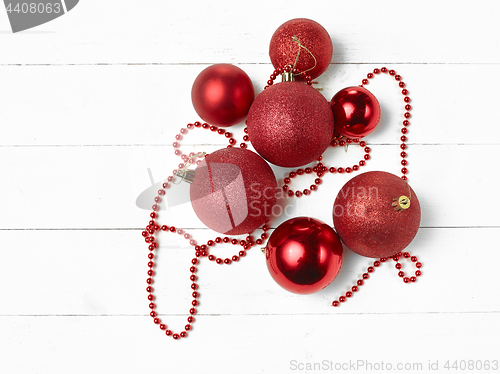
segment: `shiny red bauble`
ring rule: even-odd
[[[333,220],[335,229],[343,242],[349,249],[363,256],[375,258],[388,257],[397,253],[409,245],[415,236],[419,228],[421,213],[419,202],[415,193],[405,181],[390,173],[379,171],[374,171],[361,174],[353,178],[344,185],[336,197],[333,208]],[[393,200],[401,196],[406,196],[410,198],[410,206],[406,209],[398,211],[392,206]]]
[[[277,227],[269,238],[266,248],[266,258],[268,270],[275,281],[282,287],[291,292],[301,294],[310,294],[321,290],[329,285],[336,277],[341,267],[343,251],[341,242],[333,229],[328,225],[319,220],[306,217],[297,217],[286,221]]]
[[[305,47],[312,53],[310,54],[305,50],[301,49],[297,63],[295,66],[300,72],[310,70],[306,73],[314,79],[323,73],[328,67],[332,59],[333,51],[333,46],[328,32],[318,23],[309,19],[301,18],[297,18],[284,23],[275,31],[271,39],[269,50],[269,54],[274,68],[281,68],[287,65],[294,66],[299,50],[299,44],[295,41],[295,37]],[[315,62],[314,58],[316,59],[316,67]]]
[[[192,87],[191,96],[194,108],[200,117],[206,122],[213,125],[224,127],[229,127],[242,121],[246,118],[249,109],[255,97],[253,85],[249,77],[242,69],[230,64],[215,64],[204,69],[197,77]]]
[[[363,87],[356,86],[354,87],[348,87],[341,90],[334,95],[331,101],[331,107],[334,115],[335,129],[342,135],[349,138],[361,138],[367,135],[375,129],[379,121],[381,112],[379,103],[375,96],[369,91]]]
[[[196,167],[194,179],[190,187],[190,197],[193,208],[199,219],[209,228],[220,233],[231,235],[250,233],[263,224],[271,215],[272,209],[276,202],[277,181],[271,168],[260,156],[250,150],[239,148],[224,148],[207,155],[203,161]]]
[[[328,102],[321,93],[306,84],[299,82],[288,81],[272,85],[258,95],[250,109],[247,121],[248,135],[253,146],[260,155],[273,164],[284,167],[299,167],[314,161],[327,149],[333,136],[334,124],[333,115]]]

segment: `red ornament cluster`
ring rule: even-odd
[[[193,237],[182,229],[158,223],[160,203],[176,177],[188,180],[188,166],[202,164],[207,153],[181,152],[180,143],[189,131],[199,128],[224,136],[228,141],[227,148],[237,147],[237,142],[232,133],[223,128],[241,122],[249,114],[240,148],[245,149],[250,140],[262,157],[277,165],[298,168],[288,173],[280,187],[288,197],[308,196],[322,184],[322,178],[327,174],[349,174],[360,170],[370,158],[371,149],[362,138],[374,129],[380,117],[380,108],[377,100],[364,86],[377,75],[387,74],[395,79],[404,97],[404,116],[401,140],[402,176],[398,181],[407,181],[407,137],[411,106],[406,85],[395,71],[385,67],[373,69],[362,81],[362,85],[341,90],[327,104],[328,110],[323,110],[323,96],[311,88],[314,79],[324,72],[330,63],[333,49],[329,35],[321,25],[306,19],[294,19],[280,26],[273,36],[270,44],[269,53],[275,69],[269,78],[263,92],[255,99],[251,80],[241,69],[229,64],[212,65],[200,73],[192,86],[192,101],[196,111],[205,122],[193,122],[180,129],[173,144],[174,154],[182,159],[154,198],[150,220],[142,234],[148,246],[147,295],[151,317],[156,325],[169,336],[176,340],[187,337],[199,305],[197,266],[203,257],[219,265],[237,263],[251,247],[266,245],[266,258],[269,271],[278,284],[291,292],[312,293],[327,286],[336,277],[342,262],[342,248],[339,237],[347,244],[350,233],[342,230],[335,224],[338,234],[323,222],[307,217],[292,218],[276,228],[269,238],[268,216],[244,229],[245,239],[226,236],[218,236],[199,245]],[[157,315],[154,292],[155,254],[159,247],[155,235],[161,232],[177,234],[188,240],[195,253],[190,265],[190,278],[193,298],[187,319],[188,323],[180,333],[174,333]],[[335,308],[354,295],[381,263],[393,259],[400,278],[406,283],[414,283],[421,274],[422,263],[409,252],[399,252],[376,259],[351,289],[331,303]],[[364,150],[363,158],[355,165],[344,167],[324,166],[322,153],[328,147],[342,147],[356,144]],[[291,181],[301,175],[314,177],[314,183],[302,191],[290,189]],[[236,254],[222,258],[211,253],[213,247],[225,244],[237,247]],[[406,276],[399,258],[409,259],[417,269],[413,276]],[[369,256],[383,247],[385,243],[376,243],[374,251],[361,254]],[[216,189],[211,170],[208,184],[214,193]],[[392,219],[384,229],[397,227],[399,221]],[[233,224],[228,196],[224,195],[225,204]],[[377,208],[369,214],[383,216],[388,213]],[[233,227],[230,231],[219,231],[227,234],[241,234]],[[273,84],[280,74],[285,78],[283,83]],[[415,196],[412,205],[417,206],[419,220],[421,211]],[[407,207],[396,207],[395,218]],[[262,225],[260,236],[254,234],[255,228]],[[244,151],[218,150],[225,154]],[[215,163],[226,163],[226,159],[216,159]],[[226,175],[222,179],[231,183],[231,178]],[[294,105],[287,105],[299,96]],[[314,166],[303,166],[316,161]],[[260,174],[252,170],[251,175]]]
[[[237,262],[246,255],[246,251],[257,245],[263,245],[268,236],[269,227],[266,223],[262,228],[263,232],[257,240],[250,233],[244,240],[230,237],[217,237],[204,244],[198,245],[191,235],[181,229],[177,229],[173,226],[159,225],[154,219],[158,217],[159,205],[166,190],[179,170],[185,168],[192,159],[198,165],[201,161],[200,157],[193,152],[186,154],[180,150],[180,142],[187,133],[195,128],[204,129],[225,137],[228,141],[228,147],[232,147],[238,144],[232,133],[222,128],[197,121],[182,128],[176,136],[173,145],[175,155],[180,157],[183,161],[163,185],[154,199],[155,203],[152,207],[151,220],[146,228],[142,233],[150,251],[148,255],[148,269],[147,288],[150,312],[153,322],[163,330],[167,336],[171,336],[175,339],[186,337],[192,326],[199,296],[196,272],[199,259],[205,257],[211,262],[222,265]],[[195,256],[191,261],[190,276],[193,300],[187,319],[188,323],[180,333],[175,333],[164,324],[158,316],[155,307],[153,290],[154,262],[154,252],[158,247],[154,234],[161,231],[175,233],[183,236],[195,249]],[[358,164],[351,167],[327,167],[322,162],[322,156],[317,158],[318,163],[314,167],[299,168],[288,173],[284,180],[282,187],[289,197],[297,197],[306,196],[317,189],[322,182],[321,178],[328,173],[334,174],[351,173],[359,170],[370,158],[371,148],[367,146],[366,142],[358,139],[345,138],[337,134],[329,145],[335,147],[343,147],[350,144],[358,144],[366,154]],[[391,258],[396,262],[396,267],[399,271],[398,276],[402,278],[405,283],[413,283],[422,274],[420,269],[422,265],[415,256],[411,256],[408,252],[400,252],[388,258],[381,258],[373,263],[350,290],[331,303],[335,308],[355,294],[377,266]],[[405,108],[401,140],[401,150],[403,180],[407,180],[407,137],[410,114],[410,98],[408,94],[408,90],[405,88],[401,91],[404,96]],[[302,191],[294,191],[288,186],[296,176],[317,174],[314,183],[309,188]],[[229,244],[241,247],[237,254],[229,257],[223,258],[210,254],[210,249],[219,244]],[[387,73],[395,78],[399,83],[399,87],[406,87],[405,83],[401,81],[401,77],[393,71],[384,67],[380,69],[375,69],[362,82],[365,86],[376,74]],[[401,269],[400,257],[410,258],[417,268],[414,276],[407,277]],[[298,73],[289,66],[284,69],[276,69],[271,76],[267,87],[271,85],[278,75],[287,71]],[[249,140],[248,129],[246,128],[240,148],[246,148]],[[311,77],[305,76],[307,84],[312,85]]]

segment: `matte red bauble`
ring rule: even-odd
[[[324,152],[331,142],[334,128],[333,115],[328,102],[321,93],[310,86],[299,82],[288,81],[272,85],[258,95],[250,109],[247,121],[248,135],[253,146],[260,155],[273,164],[284,167],[298,167],[312,162]]]
[[[204,160],[196,167],[194,179],[190,187],[190,197],[193,208],[199,219],[209,228],[220,233],[231,235],[250,233],[263,224],[271,214],[272,207],[276,204],[277,181],[271,168],[262,158],[252,151],[240,148],[224,148],[206,156]]]
[[[279,68],[288,65],[294,66],[299,50],[299,44],[294,40],[297,40],[312,53],[310,54],[305,50],[301,49],[297,63],[295,66],[301,72],[314,68],[306,73],[314,79],[322,74],[328,67],[332,59],[333,51],[333,46],[328,32],[318,23],[309,19],[300,18],[298,19],[293,19],[283,24],[276,30],[271,39],[269,50],[269,54],[274,68]],[[314,57],[316,61],[316,67],[315,65]]]
[[[348,248],[363,256],[375,258],[392,256],[407,247],[415,236],[419,228],[421,213],[419,202],[415,193],[405,181],[390,173],[379,171],[374,171],[361,174],[353,178],[343,186],[336,198],[333,208],[333,218],[334,226],[341,239]]]
[[[268,270],[275,281],[282,287],[291,292],[301,294],[310,294],[321,290],[329,285],[336,277],[341,267],[343,254],[342,245],[335,231],[328,225],[319,220],[306,217],[297,217],[286,221],[277,227],[269,238],[266,248],[266,258]]]
[[[378,123],[380,118],[380,106],[378,101],[372,93],[363,87],[348,87],[341,90],[335,94],[331,101],[331,106],[334,117],[335,128],[340,134],[349,138],[361,138],[367,135],[374,130]]]
[[[223,127],[228,127],[238,123],[244,120],[255,97],[253,85],[249,77],[242,69],[230,64],[215,64],[204,69],[197,77],[192,87],[191,96],[194,108],[198,114],[202,119],[210,124]]]

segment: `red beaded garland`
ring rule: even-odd
[[[196,272],[199,259],[205,257],[218,264],[230,264],[245,256],[247,250],[256,245],[262,245],[267,236],[266,232],[270,229],[266,222],[262,228],[263,232],[260,238],[255,239],[250,233],[244,240],[226,237],[222,238],[218,237],[201,245],[197,245],[195,240],[183,230],[170,226],[157,224],[155,220],[158,216],[159,204],[165,194],[165,189],[170,187],[170,183],[164,183],[155,198],[148,226],[141,233],[148,245],[148,255],[147,288],[150,313],[154,323],[168,336],[172,336],[176,340],[187,337],[187,332],[191,330],[194,319],[193,315],[197,312],[195,308],[199,305],[199,296]],[[155,310],[156,304],[152,301],[156,298],[153,293],[154,261],[154,252],[158,246],[154,236],[157,231],[165,231],[182,235],[195,249],[195,256],[191,261],[190,276],[193,299],[187,320],[189,322],[181,333],[175,333],[162,323]],[[365,153],[363,159],[358,164],[351,167],[328,167],[322,164],[322,157],[318,157],[318,163],[313,167],[300,168],[294,171],[289,172],[284,181],[282,188],[289,196],[301,197],[317,190],[325,173],[351,173],[359,170],[370,158],[371,147],[366,146],[366,142],[355,139],[347,139],[336,136],[331,143],[331,147],[342,146],[354,143],[362,147]],[[362,85],[368,84],[369,80],[382,73],[388,74],[394,77],[402,91],[405,110],[400,139],[402,174],[402,179],[407,180],[408,170],[407,166],[408,130],[411,106],[406,85],[395,71],[383,67],[367,74],[366,78],[362,80]],[[232,147],[238,143],[231,132],[206,123],[194,122],[180,129],[179,133],[175,136],[176,141],[173,143],[174,153],[181,158],[183,162],[177,166],[181,170],[200,157],[192,152],[188,155],[181,152],[180,148],[180,142],[189,131],[197,127],[209,130],[225,137],[229,143],[228,147]],[[415,256],[411,256],[408,252],[399,253],[391,257],[396,262],[395,267],[398,271],[398,276],[406,283],[414,283],[422,274],[421,269],[422,265]],[[382,263],[386,262],[389,258],[380,258],[371,265],[351,289],[331,303],[335,308],[354,295],[369,277]],[[237,255],[222,258],[209,254],[208,250],[218,244],[230,244],[242,247]],[[289,183],[298,176],[311,173],[317,174],[313,185],[302,191],[294,191],[290,189]],[[405,258],[414,263],[417,269],[413,276],[408,277],[402,270],[403,266],[399,261],[401,257]],[[298,73],[297,69],[293,69],[289,65],[282,68],[275,69],[267,83],[266,89],[273,84],[276,77],[284,72]],[[245,149],[249,140],[247,128],[240,147]],[[306,74],[302,74],[307,84],[313,85],[311,77]],[[171,183],[177,172],[177,168],[167,180]]]
[[[175,233],[182,235],[185,239],[190,241],[190,244],[194,246],[191,242],[192,242],[190,234],[186,233],[181,229],[176,230],[173,226],[168,229],[166,225],[160,226],[156,224],[154,220],[150,220],[147,231],[142,231],[142,236],[146,232],[149,238],[154,241],[154,236],[155,232],[160,231]],[[155,310],[156,304],[150,301],[149,308],[151,310],[150,314],[153,319],[154,324],[159,325],[160,329],[164,331],[167,336],[172,336],[176,341],[180,337],[186,337],[187,335],[186,331],[183,331],[179,334],[175,334],[170,330],[166,330],[168,326],[161,322],[161,319],[157,317],[157,314]],[[155,290],[151,286],[153,282],[154,271],[151,269],[155,266],[153,261],[148,261],[148,269],[147,273],[149,277],[146,282],[149,286],[145,289],[148,293],[147,299],[151,301],[155,299],[153,292]],[[191,288],[194,290],[198,289],[198,284],[196,283],[197,277],[191,274],[190,279],[192,281]],[[195,257],[191,261],[192,265],[190,269],[190,273],[196,272],[196,266],[199,262]],[[198,305],[198,301],[195,299],[199,296],[198,292],[193,292],[193,298],[192,305]],[[154,251],[157,247],[156,243],[149,246],[149,250]],[[152,260],[155,256],[151,251],[148,255],[148,259]],[[157,213],[153,212],[150,216],[153,218],[157,218]],[[192,309],[190,309],[190,315],[191,314]]]
[[[323,172],[337,173],[350,173],[353,171],[358,171],[360,167],[365,165],[366,161],[371,158],[368,153],[372,150],[368,147],[364,148],[365,151],[364,160],[361,160],[358,165],[354,165],[353,167],[339,168],[330,167],[320,171],[315,170],[319,178],[323,177]],[[372,73],[367,74],[367,79],[363,79],[361,87],[369,83],[368,79],[372,79],[376,75],[381,73],[389,73],[389,75],[394,76],[395,80],[399,82],[399,87],[404,87],[405,83],[401,81],[401,76],[396,74],[395,70],[389,70],[385,67],[380,68],[382,69],[375,68]],[[313,191],[317,190],[317,187],[309,189],[304,189],[302,192],[289,189],[290,179],[295,177],[296,171],[293,174],[284,179],[283,189],[290,197],[294,196],[299,197],[303,195],[309,195]],[[272,85],[277,76],[281,74],[285,71],[291,71],[291,66],[288,65],[284,68],[275,69],[275,70],[271,75],[266,88]],[[347,139],[345,142],[341,137],[336,139],[335,137],[331,144],[332,147],[338,146],[343,146],[347,143],[359,143],[359,139]],[[405,119],[403,123],[402,133],[406,135],[408,131],[406,127],[410,124],[407,119],[411,116],[408,111],[412,108],[408,104],[404,106],[406,111],[404,114]],[[403,102],[407,103],[411,101],[407,89],[403,89],[401,93],[405,96]],[[401,139],[402,143],[400,147],[405,151],[407,148],[407,137],[402,135]],[[403,175],[401,178],[407,181],[408,168],[404,167],[401,171]],[[407,156],[407,152],[401,152],[402,162],[403,166],[407,165],[404,160]],[[365,147],[366,143],[364,142],[360,142],[361,147]],[[312,84],[312,81],[307,80],[307,84]],[[305,173],[308,173],[307,169],[311,170],[307,167]],[[297,169],[302,171],[300,175],[304,172],[302,169]],[[245,133],[248,131],[245,127]],[[243,141],[247,141],[245,137]],[[315,184],[320,184],[321,182]]]
[[[374,69],[372,74],[370,73],[367,75],[368,79],[364,79],[363,78],[361,87],[369,83],[369,79],[372,79],[373,77],[381,72],[384,73],[389,73],[390,76],[393,76],[396,81],[398,81],[398,85],[401,89],[406,86],[405,82],[401,81],[402,77],[393,70],[388,70],[385,66],[380,69]],[[409,92],[405,87],[401,92],[404,97],[403,101],[407,104],[404,107],[405,111],[404,115],[403,127],[401,131],[403,134],[407,134],[408,130],[406,128],[409,124],[408,118],[412,117],[409,111],[413,108],[408,104],[411,100],[408,94]],[[401,149],[406,150],[407,148],[407,137],[405,136],[401,138],[402,143],[400,147]],[[403,175],[400,177],[404,180],[407,180],[408,169],[404,167],[401,171]],[[404,160],[407,156],[407,153],[402,151],[401,156]]]
[[[338,173],[342,174],[343,172],[350,173],[353,171],[358,171],[360,167],[366,164],[365,160],[361,160],[358,165],[354,165],[351,167],[342,168],[328,167],[321,163],[322,157],[318,157],[318,164],[312,168],[298,169],[289,173],[287,177],[284,178],[284,182],[282,189],[290,196],[302,197],[302,193],[307,196],[313,191],[317,190],[317,188],[311,189],[304,189],[303,192],[298,191],[294,191],[289,188],[289,184],[293,178],[294,178],[298,175],[309,174],[313,172],[318,176],[315,180],[315,185],[318,185],[322,183],[321,179],[324,175],[324,173]],[[349,143],[358,143],[364,149],[365,155],[369,157],[368,153],[372,150],[368,147],[366,147],[366,142],[361,142],[357,139],[348,139]],[[331,146],[335,147],[340,144],[335,140],[331,142]]]
[[[421,262],[417,262],[417,256],[411,256],[409,252],[400,252],[390,257],[396,262],[395,268],[399,270],[402,269],[402,265],[399,261],[401,257],[408,259],[415,263],[416,262],[415,266],[417,269],[415,272],[415,276],[407,277],[403,271],[398,271],[398,276],[403,279],[403,283],[412,283],[416,282],[417,278],[423,273],[419,270],[422,266]],[[373,262],[373,265],[368,267],[366,272],[362,275],[362,279],[356,281],[357,286],[352,286],[352,292],[356,292],[359,290],[359,286],[363,286],[365,280],[369,278],[368,273],[374,273],[375,267],[379,267],[383,263],[387,261],[387,258],[381,258]],[[354,295],[348,290],[344,296],[340,296],[339,299],[332,302],[332,306],[337,307],[340,305],[340,302],[346,302],[346,297],[349,298]]]
[[[222,128],[218,128],[217,126],[211,126],[207,123],[202,123],[198,121],[193,123],[189,123],[185,128],[180,128],[180,133],[175,136],[177,140],[182,140],[182,134],[187,134],[189,130],[196,128],[201,128],[211,131],[209,132],[214,132],[225,137],[229,139],[229,146],[236,144],[236,139],[232,138],[232,133]],[[188,155],[184,154],[179,148],[181,144],[177,141],[173,143],[174,150],[174,154],[180,157],[184,159],[182,160],[187,160],[195,154]]]
[[[198,257],[207,257],[218,264],[230,264],[237,261],[246,255],[246,251],[256,244],[262,244],[262,240],[267,237],[265,233],[269,228],[266,223],[262,228],[264,232],[259,239],[255,241],[251,234],[247,236],[245,240],[238,241],[238,239],[225,237],[223,239],[218,237],[213,240],[208,240],[206,244],[198,245],[190,234],[181,229],[178,229],[174,226],[158,225],[154,219],[158,218],[158,212],[159,208],[158,204],[154,204],[152,208],[154,210],[150,214],[151,219],[146,229],[140,233],[147,243],[153,243],[148,246],[150,253],[148,253],[148,273],[147,284],[148,300],[151,301],[155,299],[152,288],[154,271],[152,269],[155,263],[151,260],[155,257],[152,252],[158,247],[154,236],[157,231],[164,231],[178,234],[183,236],[195,249],[195,253],[196,257],[191,260],[192,265],[190,271],[191,289],[198,290],[197,278],[194,274],[197,270],[196,266],[199,262]],[[234,245],[239,245],[243,247],[238,254],[231,257],[223,259],[212,255],[208,255],[208,247],[213,247],[217,243],[230,243]],[[155,311],[156,305],[152,302],[148,305],[151,310],[150,314],[155,324],[159,325],[161,330],[164,330],[167,336],[171,336],[176,340],[187,336],[187,331],[191,329],[191,325],[183,331],[178,334],[166,329],[167,325],[163,324]],[[196,122],[181,129],[180,133],[185,134],[190,130],[196,127],[210,130],[224,136],[229,139],[230,144],[236,143],[236,139],[232,138],[232,134],[222,129],[218,129],[205,123]],[[191,159],[195,159],[202,156],[196,155],[192,152],[188,155],[182,154],[180,151],[175,153],[186,162]],[[158,190],[158,196],[153,199],[157,203],[161,201],[160,196],[165,195],[165,189],[170,187],[170,183],[163,183],[163,189]],[[192,302],[192,306],[200,305],[198,301],[199,293],[195,290],[192,295],[194,299]],[[196,313],[196,309],[192,307],[189,311],[188,323],[192,323],[195,319],[191,316]],[[173,170],[173,176],[168,177],[167,181],[172,182],[178,170]],[[178,134],[175,138],[179,140],[183,138]],[[179,147],[179,143],[175,142],[173,147]],[[185,164],[179,164],[179,168],[185,167]]]

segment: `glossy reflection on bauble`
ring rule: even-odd
[[[299,294],[310,294],[321,290],[329,285],[336,277],[341,267],[343,250],[342,245],[335,231],[327,224],[319,220],[307,217],[297,217],[285,221],[274,230],[268,241],[266,248],[266,259],[268,270],[275,281],[282,287],[288,291]]]

